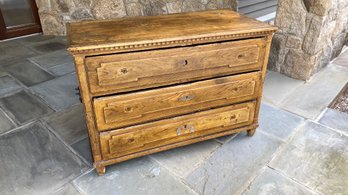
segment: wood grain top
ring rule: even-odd
[[[164,47],[180,45],[185,45],[223,40],[266,35],[274,32],[277,28],[273,26],[239,14],[230,10],[212,10],[207,11],[151,16],[133,17],[105,20],[84,21],[71,23],[67,25],[69,50],[73,53],[107,53],[107,51],[145,48]]]

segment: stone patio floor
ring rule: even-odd
[[[118,194],[123,195],[132,194],[204,194],[208,195],[241,194],[348,194],[348,115],[326,108],[348,80],[348,49],[324,69],[307,82],[292,79],[275,72],[268,72],[265,83],[263,103],[260,115],[260,126],[253,137],[247,137],[245,133],[220,138],[132,160],[108,167],[105,176],[97,176],[91,164],[91,157],[82,107],[75,90],[77,84],[72,59],[66,51],[66,42],[64,38],[38,35],[0,43],[0,195],[15,194],[25,195],[36,194],[98,194]]]

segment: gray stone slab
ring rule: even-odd
[[[29,195],[50,194],[58,189],[66,183],[79,175],[88,169],[87,165],[85,164],[69,150],[51,133],[40,124],[30,124],[12,132],[4,135],[0,137],[0,194],[5,195],[21,194]]]
[[[244,195],[258,195],[256,194],[265,195],[305,195],[316,194],[301,185],[296,183],[289,178],[286,177],[269,168],[267,168],[251,183],[243,194]]]
[[[25,60],[23,61],[3,66],[3,69],[8,72],[14,77],[24,84],[29,87],[52,79],[55,77],[50,74],[29,61]]]
[[[73,144],[72,143],[72,148],[78,153],[79,153],[91,166],[93,162],[92,158],[90,145],[89,138],[85,138]]]
[[[83,105],[79,104],[77,105],[72,107],[66,110],[64,110],[60,112],[55,113],[44,119],[49,126],[53,128],[56,133],[59,134],[62,139],[69,145],[74,143],[86,137],[87,135],[87,128],[85,119],[84,115],[84,111],[82,106]]]
[[[79,189],[82,192],[89,195],[112,194],[132,195],[136,194],[149,195],[159,194],[174,195],[178,195],[195,194],[188,187],[171,175],[165,168],[161,167],[157,164],[152,162],[146,158],[140,158],[128,161],[107,167],[106,174],[103,176],[98,176],[94,170],[87,174],[75,180],[74,183]]]
[[[296,89],[281,102],[280,106],[286,109],[299,115],[307,118],[314,119],[326,108],[339,92],[348,80],[348,69],[336,66],[330,65],[324,69],[320,72],[315,75],[312,80]]]
[[[0,97],[1,97],[7,94],[20,90],[22,87],[14,78],[9,75],[3,75],[5,76],[0,76]]]
[[[348,194],[348,147],[348,137],[347,137],[318,124],[308,122],[296,135],[290,144],[285,147],[270,164],[270,166],[284,173],[295,180],[322,194]]]
[[[75,72],[75,67],[74,63],[65,63],[63,64],[54,66],[49,68],[48,71],[54,75],[57,76],[61,76],[65,75],[69,73]]]
[[[340,130],[345,132],[348,133],[348,114],[332,109],[327,109],[320,119],[319,122],[320,123],[334,129]]]
[[[263,100],[272,104],[277,105],[294,90],[298,87],[304,84],[304,81],[293,79],[279,73],[278,72],[268,71],[268,73],[266,76],[263,91]]]
[[[75,74],[67,74],[67,75],[42,83],[38,85],[33,86],[31,89],[50,105],[50,106],[56,110],[60,110],[65,109],[73,105],[80,103],[79,98],[79,96],[75,93],[78,92],[74,89],[79,85],[77,83]]]
[[[162,152],[151,155],[151,157],[157,161],[157,162],[171,171],[180,177],[184,178],[197,168],[201,164],[212,155],[215,150],[221,145],[213,139],[206,141],[178,148]]]
[[[19,92],[9,96],[4,97],[0,99],[0,106],[8,113],[10,117],[21,124],[37,119],[43,116],[52,112],[53,110],[51,109],[37,97],[25,91],[21,91]]]
[[[202,165],[185,178],[185,182],[189,184],[194,189],[201,194],[217,194],[221,195],[228,194],[233,194],[244,189],[245,183],[251,179],[256,173],[260,169],[270,160],[277,149],[282,142],[257,131],[253,137],[248,137],[243,133],[239,134],[236,138],[225,144],[220,148]]]
[[[236,134],[228,135],[224,136],[216,138],[216,139],[219,143],[223,144],[235,138],[238,134],[239,133],[234,133]]]
[[[302,124],[304,120],[300,117],[296,115],[277,108],[271,106],[263,103],[262,102],[259,117],[259,126],[258,130],[260,130],[271,134],[283,140],[286,140],[292,132]]]
[[[345,51],[340,54],[333,62],[333,63],[341,66],[348,67],[348,50],[346,47]]]
[[[41,35],[34,35],[36,36],[31,36],[18,39],[14,40],[18,43],[24,46],[29,48],[34,51],[38,53],[45,53],[52,52],[57,50],[66,49],[67,43],[65,36],[61,36]]]
[[[48,69],[55,66],[60,65],[67,64],[65,63],[73,64],[73,60],[71,55],[65,50],[61,50],[49,53],[48,53],[30,58],[28,59],[38,64],[43,67]]]
[[[54,195],[81,195],[81,193],[72,185],[74,184],[69,183],[65,185],[62,188],[57,191],[52,194]]]
[[[37,55],[37,53],[26,47],[14,41],[4,41],[6,42],[1,42],[0,47],[0,66],[5,65],[7,65],[9,62],[21,60],[24,58],[31,57],[35,55]]]
[[[0,111],[0,134],[2,134],[15,127],[16,127],[16,126],[6,115],[1,109]]]

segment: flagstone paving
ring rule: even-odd
[[[183,195],[200,194],[204,195],[263,194],[316,194],[348,194],[348,149],[348,115],[327,107],[348,80],[348,69],[345,64],[348,60],[347,50],[329,65],[307,82],[299,81],[271,71],[266,76],[264,95],[259,117],[259,127],[253,137],[248,137],[245,132],[223,137],[154,154],[109,166],[104,176],[98,176],[92,166],[92,159],[82,105],[76,93],[77,82],[74,65],[71,57],[66,50],[66,39],[62,37],[38,35],[9,41],[0,42],[0,195],[43,194],[68,195],[113,194],[131,195],[138,194],[174,194]]]

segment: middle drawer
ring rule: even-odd
[[[180,115],[195,112],[201,110],[222,106],[244,101],[251,100],[257,98],[260,86],[261,72],[253,72],[234,76],[230,76],[187,84],[135,93],[98,98],[94,99],[94,106],[98,131],[103,131],[142,123],[161,119]]]

